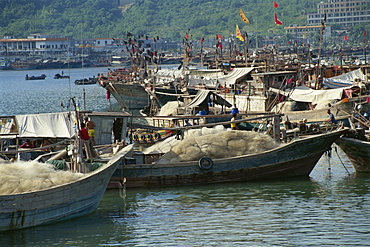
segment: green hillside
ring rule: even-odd
[[[226,37],[235,32],[235,25],[238,24],[242,31],[253,33],[257,32],[263,35],[284,33],[283,27],[295,24],[301,25],[306,23],[306,17],[308,13],[316,13],[317,3],[322,0],[282,0],[276,1],[279,5],[278,9],[273,7],[273,1],[259,0],[181,0],[61,0],[0,0],[1,11],[0,26],[0,36],[9,35],[19,38],[25,37],[32,33],[51,33],[65,35],[77,38],[116,37],[124,37],[127,31],[135,35],[144,34],[152,37],[157,36],[169,38],[176,40],[181,39],[189,29],[194,39],[202,37],[214,37],[217,33]],[[239,15],[240,7],[250,21],[249,25],[244,24]],[[280,26],[275,25],[273,17],[275,11],[284,25]]]

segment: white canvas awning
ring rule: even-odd
[[[198,106],[208,99],[208,96],[212,95],[212,99],[213,103],[221,105],[225,105],[227,107],[231,107],[232,105],[222,97],[221,96],[214,93],[209,90],[199,90],[198,92],[192,101],[184,107],[191,108]]]
[[[72,138],[75,133],[74,127],[75,127],[74,123],[75,119],[75,113],[61,112],[59,113],[31,114],[23,115],[16,115],[15,117],[18,128],[19,133],[19,137],[24,138],[34,138],[38,137],[47,138]]]
[[[245,76],[249,73],[256,68],[234,68],[230,73],[224,76],[218,78],[218,82],[219,82],[221,86],[225,86],[230,87],[230,85],[235,84],[237,80]]]
[[[299,102],[309,102],[313,104],[316,104],[324,100],[341,100],[343,95],[344,89],[347,89],[352,87],[344,88],[333,89],[323,90],[316,90],[303,86],[299,86],[301,87],[296,87],[292,92],[284,91],[283,91],[276,89],[270,88],[270,90],[283,95],[287,96],[293,100]]]
[[[357,79],[361,81],[365,81],[365,76],[362,71],[360,67],[359,69],[338,76],[327,78],[323,78],[323,84],[325,87],[332,88],[339,88],[355,86],[359,86],[355,79]]]

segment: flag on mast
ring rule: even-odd
[[[245,24],[250,24],[249,20],[247,19],[241,8],[240,9],[240,16],[243,22],[247,23]]]
[[[244,37],[243,37],[239,28],[237,24],[236,25],[236,38],[237,38],[241,41],[245,41]]]
[[[274,8],[278,8],[279,6],[276,2],[275,0],[273,3]]]
[[[280,25],[284,24],[278,19],[278,18],[276,13],[274,13],[274,20],[275,24]]]

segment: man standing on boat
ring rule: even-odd
[[[239,128],[236,123],[231,123],[230,126],[231,124],[231,129],[234,130],[239,130]],[[236,119],[237,121],[237,115],[238,115],[235,111],[232,116],[234,117],[231,118],[231,122],[235,121]]]
[[[85,123],[81,123],[80,136],[82,140],[82,142],[84,146],[86,154],[86,158],[90,159],[92,158],[92,154],[91,141],[88,131],[86,128],[86,127]]]
[[[95,145],[96,145],[94,137],[95,137],[95,132],[94,127],[96,126],[94,122],[88,119],[90,118],[86,117],[84,118],[85,122],[86,128],[88,131],[88,133],[91,138],[92,144]]]

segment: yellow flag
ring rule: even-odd
[[[237,24],[236,27],[236,38],[237,38],[242,41],[245,41],[244,37],[243,37],[239,28]]]
[[[240,14],[242,21],[246,23],[247,24],[249,24],[249,21],[244,14],[241,8],[240,9]]]

